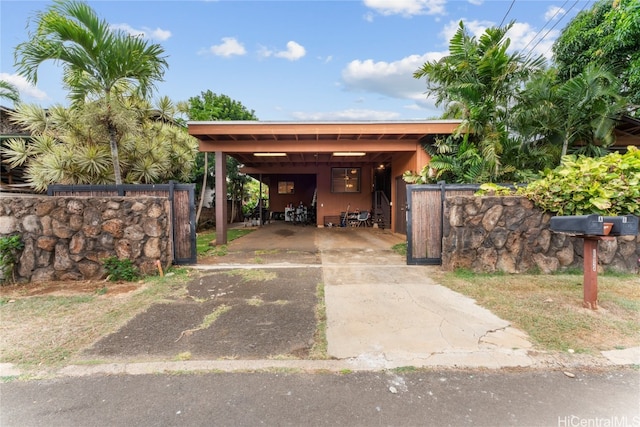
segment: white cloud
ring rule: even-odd
[[[470,4],[478,6],[482,5],[484,2],[484,0],[468,0]]]
[[[306,51],[304,47],[294,41],[290,41],[286,44],[287,48],[285,51],[280,51],[275,53],[275,57],[283,58],[292,61],[298,60],[306,55]]]
[[[420,100],[425,98],[425,82],[414,78],[413,73],[428,61],[437,60],[444,56],[445,52],[431,52],[423,55],[412,55],[393,62],[375,61],[370,59],[351,61],[342,72],[342,78],[345,89],[351,91],[361,91],[377,93],[393,98],[401,99]]]
[[[548,58],[552,57],[552,52],[551,48],[555,40],[560,34],[560,30],[546,30],[540,34],[527,23],[517,23],[507,32],[507,36],[511,39],[510,51],[518,50],[524,54],[532,53],[534,56],[543,55]],[[543,36],[545,38],[540,41]]]
[[[292,115],[296,120],[307,121],[333,121],[348,120],[352,121],[365,120],[390,120],[399,119],[400,114],[393,111],[385,111],[361,109],[348,109],[344,110],[327,112],[313,112],[309,113],[303,112],[293,112]]]
[[[123,31],[135,37],[139,36],[145,38],[154,40],[163,41],[169,39],[172,35],[170,31],[157,28],[154,30],[144,27],[141,29],[136,29],[132,27],[128,24],[115,24],[110,26],[111,29]]]
[[[364,0],[365,6],[375,10],[383,15],[397,15],[397,14],[405,16],[422,15],[441,15],[445,14],[445,8],[446,0]]]
[[[286,59],[293,61],[300,59],[306,55],[306,51],[304,47],[294,41],[289,41],[287,44],[287,49],[282,51],[274,51],[266,47],[262,46],[259,50],[258,55],[262,57],[267,58],[273,56]]]
[[[532,54],[539,55],[543,55],[548,58],[552,56],[551,47],[556,38],[560,35],[560,31],[556,30],[551,30],[548,34],[544,32],[540,34],[530,24],[517,21],[505,35],[511,40],[509,50],[510,52],[519,51],[524,54],[528,54],[533,50]],[[489,21],[467,21],[463,18],[462,20],[467,31],[472,35],[476,37],[480,37],[488,27],[496,26],[496,23]],[[439,35],[448,43],[453,36],[458,28],[459,21],[450,21]],[[537,41],[544,36],[544,40],[536,45]]]
[[[47,94],[30,83],[23,77],[16,74],[0,73],[0,80],[2,80],[12,84],[17,88],[20,94],[21,98],[33,98],[37,100],[41,101],[49,99]]]
[[[242,44],[232,37],[222,37],[222,43],[218,45],[213,45],[203,53],[210,53],[217,56],[229,57],[235,55],[246,55],[246,50]]]
[[[544,17],[545,21],[555,20],[560,18],[561,17],[566,13],[565,9],[562,8],[557,6],[550,6],[545,13]]]
[[[464,24],[466,31],[472,35],[478,37],[488,28],[492,26],[497,25],[493,22],[489,21],[468,21],[464,18],[455,21],[451,21],[445,25],[439,36],[444,39],[447,45],[453,36],[454,36],[458,29],[460,20],[462,20]]]
[[[170,38],[172,34],[169,30],[165,30],[158,28],[154,29],[156,30],[151,30],[150,33],[150,38],[157,40],[162,41],[166,40]]]

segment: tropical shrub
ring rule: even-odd
[[[640,214],[640,149],[630,146],[625,154],[615,152],[599,158],[572,155],[563,157],[561,165],[555,169],[544,171],[542,178],[529,184],[526,188],[520,189],[519,193],[524,195],[542,209],[560,215],[575,215],[598,214],[609,215]]]
[[[108,274],[109,281],[118,281],[122,280],[131,282],[137,280],[140,276],[139,271],[130,259],[119,259],[114,256],[104,259],[104,267]]]
[[[17,261],[21,252],[24,247],[24,244],[20,235],[16,234],[13,235],[0,237],[0,281],[7,281],[14,280],[13,272],[13,268]]]

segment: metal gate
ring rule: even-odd
[[[440,265],[442,261],[442,242],[444,222],[444,201],[447,196],[472,195],[479,189],[479,185],[473,184],[448,184],[442,183],[430,184],[408,185],[406,193],[407,197],[407,265]]]
[[[167,197],[171,206],[170,219],[172,239],[173,264],[197,264],[195,205],[195,199],[194,194],[195,184],[179,184],[171,182],[167,184],[140,184],[108,185],[65,185],[55,184],[48,187],[47,192],[48,196],[72,196],[95,197],[113,196],[130,197],[148,196]]]

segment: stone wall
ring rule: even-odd
[[[532,202],[523,197],[493,197],[457,196],[446,199],[444,217],[442,263],[444,269],[449,270],[464,268],[479,272],[503,271],[509,273],[519,273],[538,270],[547,273],[570,268],[582,268],[583,258],[583,239],[551,232],[549,226],[551,215],[535,208]],[[606,269],[624,272],[638,272],[638,264],[640,256],[640,236],[621,236],[611,241],[601,241],[598,245],[599,270]]]
[[[105,258],[116,256],[120,259],[131,259],[144,275],[157,273],[157,260],[165,267],[172,262],[172,242],[170,232],[170,206],[167,198],[155,197],[59,197],[37,196],[12,197],[3,196],[0,200],[0,236],[19,233],[24,243],[24,250],[14,270],[18,281],[33,281],[99,279],[105,277],[103,262]]]

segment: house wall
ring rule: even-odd
[[[361,210],[370,210],[372,202],[371,190],[373,185],[373,171],[371,166],[365,166],[358,164],[341,163],[338,167],[356,167],[361,168],[361,184],[359,193],[331,193],[331,169],[335,166],[328,165],[316,166],[312,168],[305,168],[304,172],[288,173],[270,174],[264,174],[263,179],[268,180],[270,200],[269,210],[273,212],[284,212],[284,208],[291,202],[295,207],[302,201],[305,206],[310,206],[313,198],[313,193],[317,188],[317,225],[321,226],[325,225],[324,217],[339,216],[341,212],[346,211],[348,206],[350,211]],[[278,186],[278,181],[293,181],[295,190],[294,194],[281,195],[277,194]]]
[[[284,212],[284,208],[290,204],[297,206],[302,201],[305,206],[310,206],[313,198],[313,194],[316,187],[316,174],[277,174],[275,175],[269,175],[269,209],[273,212]],[[294,193],[290,194],[278,194],[278,181],[290,181],[294,183]]]
[[[123,259],[129,259],[145,274],[154,274],[157,270],[157,260],[165,267],[172,262],[172,247],[170,219],[170,205],[167,198],[157,197],[58,197],[40,196],[10,197],[0,197],[0,236],[20,234],[25,245],[15,270],[18,281],[82,280],[99,279],[105,276],[102,260],[114,256]]]
[[[464,268],[479,272],[503,271],[509,273],[520,273],[536,270],[549,273],[569,268],[583,268],[583,239],[552,232],[549,227],[551,215],[535,207],[531,201],[523,197],[494,197],[456,196],[446,198],[445,203],[442,248],[442,265],[445,270]],[[621,236],[609,241],[599,241],[598,246],[599,270],[606,269],[623,272],[638,272],[640,255],[640,235],[636,236]]]
[[[398,190],[398,181],[402,180],[402,176],[406,170],[416,171],[418,168],[417,160],[419,156],[426,163],[428,162],[422,154],[426,154],[422,148],[417,143],[416,152],[414,153],[402,153],[394,155],[392,166],[392,178],[391,189],[392,215],[391,228],[393,232],[406,232],[406,226],[404,230],[399,230],[395,220],[407,222],[402,219],[406,216],[404,207],[394,202],[399,199],[397,192]],[[400,200],[406,200],[406,196],[404,197],[400,197]],[[402,188],[407,188],[403,184]],[[421,164],[420,169],[424,166]]]

